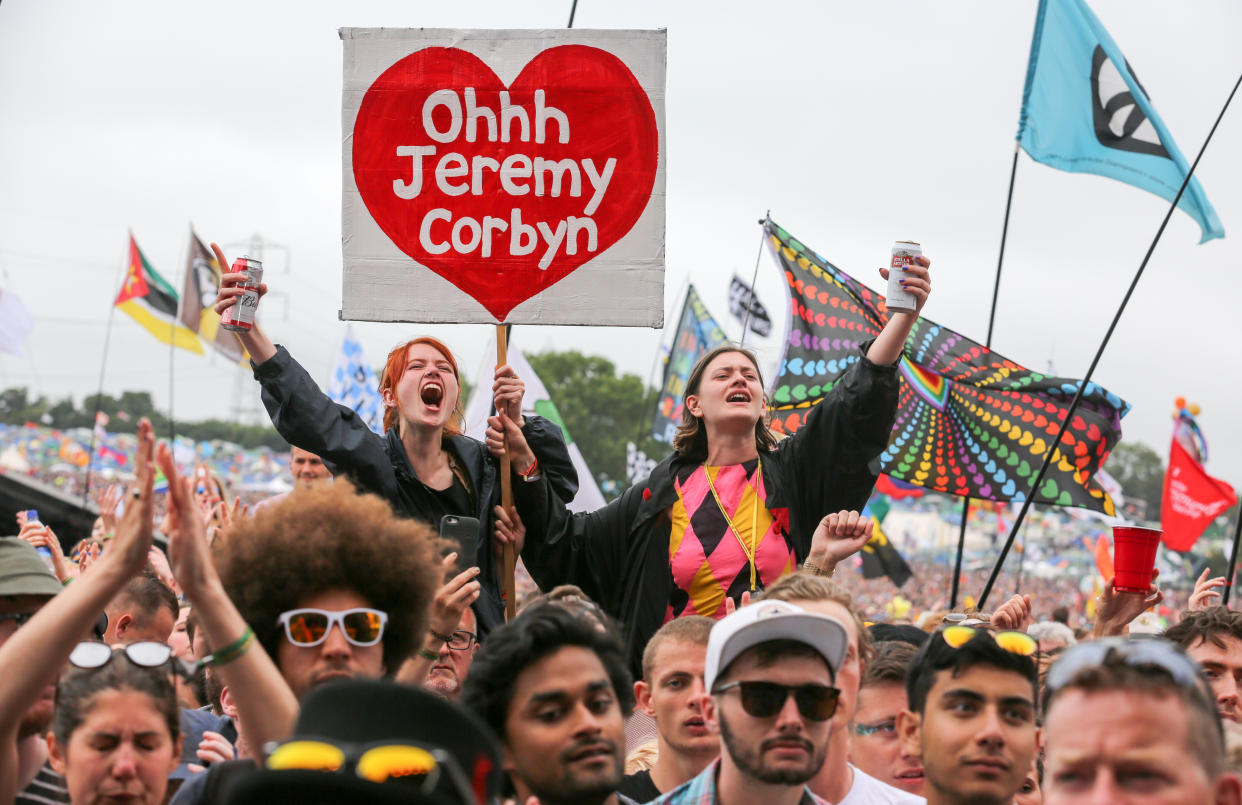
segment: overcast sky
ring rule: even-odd
[[[264,256],[273,293],[262,305],[265,325],[324,382],[346,326],[335,318],[341,299],[341,27],[558,28],[567,22],[570,0],[551,2],[216,2],[208,4],[9,0],[0,9],[0,288],[18,293],[37,317],[27,360],[0,355],[0,388],[23,384],[52,397],[93,393],[98,380],[109,308],[121,278],[130,228],[154,267],[179,287],[189,227],[236,255],[256,233],[269,244]],[[1036,2],[680,2],[580,0],[575,28],[668,28],[666,308],[674,322],[685,284],[691,280],[723,323],[729,277],[753,271],[764,210],[801,240],[853,275],[872,282],[894,239],[919,239],[933,261],[934,291],[925,315],[983,341]],[[1174,217],[1094,378],[1135,405],[1124,423],[1125,436],[1166,452],[1175,396],[1199,402],[1214,473],[1242,486],[1242,417],[1238,416],[1239,289],[1227,279],[1242,269],[1242,98],[1227,114],[1197,172],[1228,236],[1199,247],[1197,224],[1180,212]],[[1021,364],[1081,377],[1167,207],[1166,201],[1110,179],[1055,171],[1020,157],[993,347]],[[1094,0],[1092,6],[1125,54],[1189,161],[1196,153],[1242,68],[1242,5],[1235,0]],[[610,357],[623,369],[647,377],[665,332],[611,328],[530,328],[515,329],[515,341],[528,350],[575,348]],[[253,411],[258,387],[219,359],[176,353],[176,417],[229,416],[235,397]],[[113,323],[104,390],[149,389],[161,405],[168,404],[168,350],[122,314]],[[373,365],[399,340],[427,331],[445,338],[473,373],[493,328],[356,323]],[[765,263],[758,292],[769,308],[782,305],[777,274]]]

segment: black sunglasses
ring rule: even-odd
[[[765,681],[736,681],[719,686],[713,691],[713,695],[722,694],[733,689],[739,689],[742,708],[749,716],[765,719],[775,717],[784,706],[789,696],[793,696],[799,712],[803,718],[813,721],[824,721],[830,719],[835,713],[840,692],[838,688],[816,684],[791,686]]]

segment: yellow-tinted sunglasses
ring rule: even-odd
[[[1002,649],[1010,653],[1029,657],[1035,655],[1038,645],[1034,638],[1024,632],[1014,631],[1002,631],[993,633],[973,626],[955,625],[946,627],[940,631],[941,638],[950,646],[955,649],[960,648],[980,633],[986,634]]]
[[[376,783],[394,781],[417,785],[421,792],[430,793],[437,787],[442,773],[446,774],[454,791],[466,801],[473,801],[474,796],[469,782],[454,758],[443,749],[410,743],[386,743],[370,745],[345,744],[309,739],[289,741],[274,748],[265,762],[269,770],[303,770],[327,772],[342,772],[351,767],[359,778]]]

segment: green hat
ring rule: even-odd
[[[51,573],[33,546],[16,537],[0,537],[0,595],[10,596],[21,595],[42,595],[53,596],[62,590],[62,586],[55,576]]]

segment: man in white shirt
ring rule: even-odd
[[[879,780],[850,763],[850,725],[853,720],[863,670],[874,652],[869,638],[849,592],[825,577],[805,571],[783,577],[766,590],[763,600],[780,600],[790,602],[808,611],[834,618],[844,626],[848,636],[846,656],[835,681],[841,692],[830,735],[826,759],[821,769],[808,785],[815,794],[837,805],[922,805],[923,799]]]

